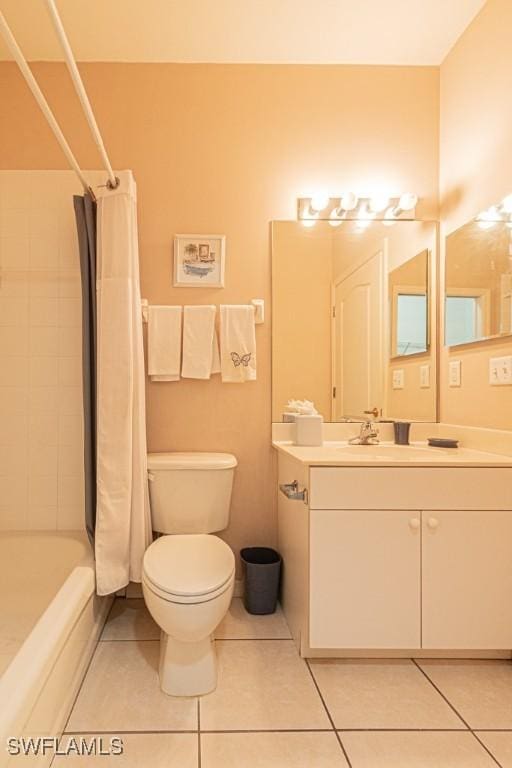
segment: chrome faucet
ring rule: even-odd
[[[378,439],[379,431],[370,418],[366,418],[364,422],[361,423],[360,431],[360,435],[349,440],[349,444],[358,445],[371,445],[378,444],[379,440]],[[370,412],[364,412],[374,415],[374,411]]]

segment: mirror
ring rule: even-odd
[[[445,310],[445,345],[452,346],[474,342],[512,333],[512,254],[511,243],[512,231],[505,222],[471,221],[446,237]]]
[[[428,249],[421,252],[398,267],[390,271],[388,279],[389,300],[391,315],[391,357],[400,357],[428,352],[429,340],[428,313]]]
[[[437,417],[435,299],[432,283],[435,279],[437,228],[436,222],[397,221],[391,226],[380,221],[364,222],[346,220],[339,228],[318,220],[312,228],[295,221],[280,221],[272,223],[272,305],[273,317],[272,418],[280,422],[287,402],[291,398],[312,400],[326,421],[361,420],[368,410],[379,420],[401,419],[415,421],[435,421]]]

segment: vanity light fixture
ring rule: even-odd
[[[508,214],[512,214],[512,194],[509,194],[502,200],[501,205],[501,209],[504,213]]]
[[[329,224],[333,227],[338,227],[342,224],[346,217],[346,212],[344,211],[339,215],[339,209],[333,209],[329,216]]]
[[[371,197],[368,204],[369,208],[372,212],[376,214],[381,212],[385,210],[389,206],[390,200],[389,196],[384,194],[376,194]]]
[[[382,221],[390,227],[397,219],[413,220],[415,216],[414,210],[418,200],[417,196],[412,193],[405,193],[391,196],[383,193],[376,193],[361,197],[352,192],[345,192],[339,195],[330,197],[325,193],[318,192],[310,197],[297,198],[297,218],[307,227],[313,227],[317,221],[326,220],[333,227],[338,227],[345,221],[351,220],[364,223],[361,228],[367,228],[373,219]],[[512,208],[512,195],[510,203]]]
[[[491,228],[502,220],[501,214],[497,206],[492,206],[486,210],[481,212],[476,218],[478,225],[481,229],[487,229]]]
[[[309,207],[312,212],[317,214],[324,210],[329,204],[330,200],[328,194],[321,192],[315,194],[310,200]]]

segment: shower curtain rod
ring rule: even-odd
[[[86,192],[87,191],[92,191],[57,121],[36,80],[33,75],[23,54],[16,40],[13,35],[1,10],[0,11],[0,31],[25,80],[43,113],[64,153],[69,163],[78,176]]]
[[[54,0],[46,0],[47,5],[55,30],[63,49],[69,73],[90,129],[108,175],[108,179],[107,186],[111,189],[117,188],[119,184],[119,180],[115,175],[108,157],[93,111],[80,74],[68,39],[57,8]]]

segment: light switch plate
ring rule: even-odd
[[[449,387],[461,387],[461,360],[454,360],[449,362]]]
[[[394,369],[392,376],[392,385],[393,389],[404,389],[404,381],[405,377],[404,373],[404,369]]]
[[[489,383],[492,385],[508,385],[512,384],[512,356],[503,356],[505,357],[490,358],[489,363]]]
[[[430,364],[425,364],[420,366],[420,388],[430,388]]]

